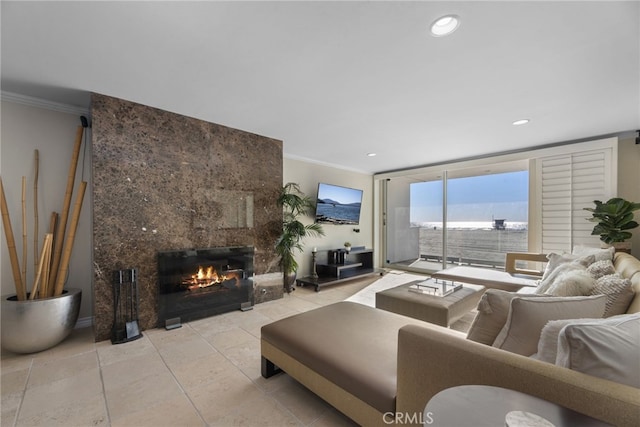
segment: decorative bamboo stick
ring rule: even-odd
[[[66,228],[73,190],[78,159],[82,141],[82,137],[84,128],[78,125],[76,136],[75,143],[68,175],[62,214],[58,226],[58,230],[55,236],[55,249],[53,253],[53,258],[52,267],[50,275],[50,283],[58,283],[59,279],[58,277],[61,261],[63,244],[65,239]],[[62,280],[64,281],[64,276]]]
[[[73,212],[68,235],[65,240],[64,251],[60,262],[60,266],[55,284],[54,292],[54,296],[58,296],[62,293],[67,272],[76,232],[82,205],[85,190],[88,182],[82,181],[79,188]]]
[[[27,257],[28,250],[27,246],[27,234],[26,193],[26,178],[24,175],[22,178],[22,195],[21,199],[22,213],[22,241],[23,245],[22,250],[22,280],[23,284],[26,284]]]
[[[51,286],[51,276],[50,278],[51,271],[52,253],[50,253],[48,258],[47,265],[47,275],[43,281],[43,288],[41,293],[46,296],[53,296],[53,286]],[[51,212],[50,220],[48,232],[52,234],[52,245],[55,244],[56,238],[56,228],[59,214],[56,212]]]
[[[49,249],[47,253],[45,258],[42,276],[42,289],[40,293],[40,297],[44,298],[49,296],[49,287],[50,289],[49,280],[49,276],[51,263],[51,259],[53,244],[53,234],[49,233],[51,236],[49,245]]]
[[[45,269],[45,264],[48,252],[49,254],[51,250],[52,234],[46,234],[44,239],[43,246],[41,253],[36,275],[29,298],[31,300],[35,299],[38,292],[38,287],[42,277],[43,272]]]
[[[21,276],[17,252],[12,228],[8,209],[1,177],[0,179],[0,196],[1,201],[0,206],[8,249],[16,291],[17,299],[21,301],[26,299],[26,291]]]
[[[39,243],[38,240],[39,229],[38,200],[38,190],[39,168],[39,150],[35,148],[34,153],[34,161],[35,165],[34,182],[34,195],[33,199],[34,219],[34,249],[33,247],[34,255],[34,271],[37,271],[37,259]]]

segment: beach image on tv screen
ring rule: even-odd
[[[318,187],[318,193],[316,209],[316,222],[322,223],[358,225],[359,221],[362,197],[362,190],[320,183]]]

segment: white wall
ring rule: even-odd
[[[27,177],[27,221],[28,233],[27,290],[31,289],[34,277],[34,254],[33,249],[34,229],[33,192],[35,167],[34,150],[38,148],[40,157],[38,191],[39,243],[41,248],[52,210],[62,213],[67,179],[77,128],[80,124],[80,114],[65,113],[3,100],[1,106],[0,169],[19,258],[22,263],[22,227],[21,186],[22,176]],[[90,143],[86,148],[83,142],[76,174],[76,188],[81,179],[88,182],[70,263],[68,279],[65,286],[83,289],[80,319],[92,316],[92,267],[91,252],[92,238],[91,215],[91,160]],[[4,230],[0,244],[1,266],[1,295],[15,294],[15,290]],[[72,198],[72,208],[75,201],[75,192]],[[90,133],[85,137],[90,141]]]
[[[298,183],[302,191],[313,199],[317,198],[317,188],[319,182],[355,188],[363,190],[362,207],[359,226],[322,224],[326,236],[320,237],[310,237],[303,242],[304,251],[297,254],[296,259],[299,265],[298,278],[310,274],[311,268],[311,252],[313,247],[317,247],[319,252],[325,250],[342,248],[345,241],[349,241],[354,246],[363,246],[376,250],[373,246],[373,179],[372,175],[335,168],[320,164],[302,161],[296,159],[284,158],[283,184],[290,182]],[[309,217],[302,220],[305,224],[313,222],[315,218]],[[360,233],[353,230],[359,229]]]

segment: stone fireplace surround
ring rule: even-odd
[[[137,268],[140,303],[138,315],[141,329],[158,327],[157,253],[161,251],[195,248],[235,246],[253,246],[255,250],[254,263],[254,302],[258,303],[282,297],[282,280],[277,256],[272,248],[280,232],[282,212],[275,202],[282,185],[282,141],[269,138],[99,94],[93,94],[91,105],[92,122],[93,226],[94,296],[94,329],[96,342],[109,339],[113,322],[112,270]]]

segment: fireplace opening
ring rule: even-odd
[[[180,322],[194,320],[238,309],[247,310],[253,308],[253,265],[254,247],[218,247],[213,248],[164,251],[158,253],[159,308],[158,313],[159,326],[163,326],[169,329],[180,326]]]

